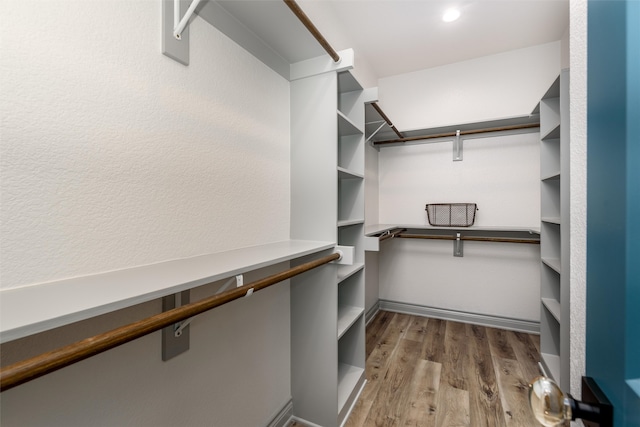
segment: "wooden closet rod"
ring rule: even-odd
[[[534,128],[540,127],[540,123],[528,123],[522,124],[505,126],[470,130],[464,130],[460,131],[460,135],[466,135],[487,133]],[[442,133],[408,137],[403,137],[395,139],[379,141],[373,141],[373,144],[377,145],[408,142],[413,141],[449,137],[456,137],[456,131]]]
[[[340,57],[336,51],[332,47],[304,12],[298,5],[294,0],[283,0],[286,4],[301,22],[331,57],[335,62],[340,62]]]
[[[404,137],[392,123],[388,117],[377,104],[376,102],[372,102],[371,104],[373,107],[378,113],[385,121],[396,134],[400,139],[404,138]]]
[[[7,390],[103,352],[192,317],[242,297],[251,289],[255,292],[340,258],[340,254],[335,253],[300,265],[234,289],[152,316],[118,328],[39,355],[32,358],[15,363],[0,370],[0,391]]]
[[[460,236],[459,240],[474,241],[499,242],[510,243],[517,243],[540,244],[540,239],[523,239],[513,238],[491,237],[469,236]],[[398,234],[394,237],[406,238],[421,239],[450,240],[455,240],[459,239],[455,236],[445,235],[424,235],[402,234]]]

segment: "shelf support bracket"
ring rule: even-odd
[[[188,24],[201,0],[194,0],[187,6],[186,2],[182,0],[162,0],[162,50],[163,54],[185,65],[189,65],[189,37]],[[183,16],[181,11],[187,8]]]
[[[371,140],[386,124],[387,123],[383,121],[381,125],[367,138],[366,142],[372,141]]]
[[[180,20],[180,6],[181,0],[174,0],[174,23],[173,36],[180,41],[182,33],[186,27],[188,22],[201,0],[192,0],[192,1],[184,16]]]
[[[188,327],[192,319],[192,317],[182,322],[171,325],[162,329],[162,360],[167,361],[189,350],[190,336]],[[162,305],[163,311],[167,311],[189,303],[190,301],[190,290],[186,290],[175,294],[167,296],[162,299]]]
[[[453,141],[453,161],[462,161],[463,159],[463,143],[462,139],[460,135],[460,130],[456,130],[456,135]]]
[[[461,239],[461,235],[460,233],[456,233],[456,239],[452,242],[454,243],[453,252],[453,256],[456,257],[463,257],[463,242]]]

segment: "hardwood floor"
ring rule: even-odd
[[[345,427],[396,426],[421,426],[520,427],[539,426],[532,417],[528,404],[528,382],[538,374],[539,336],[429,318],[380,311],[366,329],[366,369],[367,383]]]
[[[449,321],[381,311],[366,328],[366,369],[367,383],[344,427],[402,426],[431,427],[527,427],[540,426],[532,417],[528,403],[528,382],[539,374],[539,336]],[[302,423],[293,421],[290,427],[307,427]]]

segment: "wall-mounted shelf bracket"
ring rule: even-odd
[[[463,242],[461,239],[461,235],[460,233],[456,233],[456,238],[453,242],[454,244],[453,249],[453,253],[454,257],[463,257]]]
[[[174,0],[174,23],[173,36],[180,41],[182,33],[186,27],[190,19],[201,0],[192,0],[192,1],[184,16],[180,19],[180,8],[181,0]]]
[[[162,48],[163,54],[185,65],[189,65],[189,33],[188,24],[201,0],[194,0],[190,3],[183,0],[162,0]],[[184,16],[181,12],[184,11]]]
[[[183,353],[189,349],[190,340],[189,327],[192,317],[186,320],[167,327],[162,330],[162,360],[166,361]],[[168,311],[186,304],[190,303],[190,291],[186,290],[163,298],[162,303],[163,311]]]
[[[371,140],[382,128],[386,126],[386,122],[382,121],[381,123],[382,123],[367,139],[366,142],[372,141]]]
[[[463,142],[460,134],[460,130],[457,130],[453,142],[453,161],[462,161],[463,159]]]

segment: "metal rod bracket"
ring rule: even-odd
[[[189,350],[190,340],[189,327],[192,317],[181,322],[176,323],[162,329],[162,360],[167,361]],[[163,311],[168,311],[190,303],[190,290],[163,297],[162,304]]]
[[[461,235],[460,233],[456,233],[456,239],[452,242],[454,243],[453,248],[453,256],[456,257],[463,257],[463,242],[461,239]]]
[[[193,0],[190,5],[185,14],[181,19],[180,16],[180,4],[181,0],[174,0],[174,22],[173,35],[176,39],[180,40],[183,32],[195,10],[201,0]]]
[[[463,143],[462,139],[460,135],[460,130],[457,130],[453,142],[453,161],[462,161],[463,159]]]

